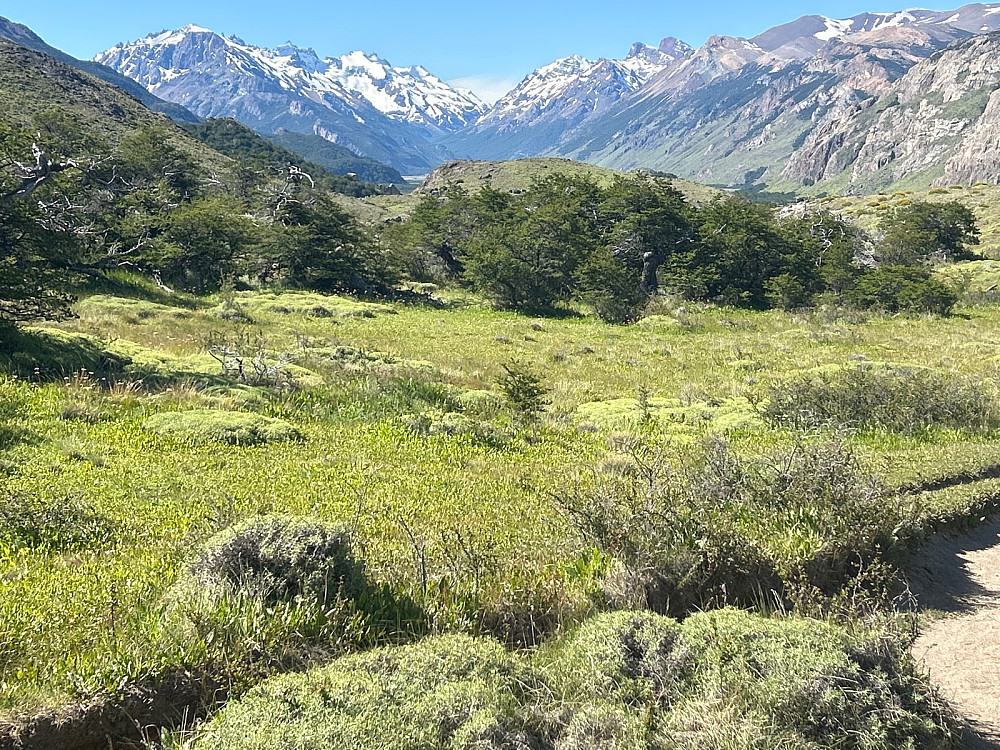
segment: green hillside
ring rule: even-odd
[[[405,182],[403,177],[396,169],[370,158],[361,156],[346,148],[333,143],[319,136],[286,131],[266,135],[267,139],[289,150],[337,175],[356,174],[359,179],[375,183],[401,184]]]
[[[184,126],[186,131],[221,153],[238,160],[255,169],[281,170],[291,165],[309,174],[312,179],[324,188],[341,194],[357,197],[376,195],[381,192],[377,185],[354,177],[347,177],[331,172],[274,143],[233,119],[209,119],[204,122]]]
[[[556,158],[531,158],[506,161],[481,161],[471,160],[447,162],[434,170],[418,188],[418,192],[427,193],[450,184],[459,185],[473,193],[486,185],[505,192],[528,189],[534,179],[539,179],[551,174],[557,174],[591,179],[603,186],[611,183],[621,172],[580,161]],[[671,182],[690,201],[697,204],[709,200],[721,191],[686,180],[675,178]]]
[[[36,114],[55,108],[70,115],[85,134],[110,148],[143,126],[162,128],[167,135],[168,142],[188,155],[205,169],[225,174],[232,170],[234,162],[187,134],[164,115],[155,113],[118,88],[39,52],[22,47],[5,39],[0,39],[0,118],[12,124],[29,125]]]

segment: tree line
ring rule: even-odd
[[[528,190],[513,195],[487,187],[474,195],[455,185],[423,198],[408,222],[396,230],[395,247],[405,260],[407,273],[416,279],[468,285],[502,307],[543,312],[578,299],[589,304],[606,321],[620,323],[635,319],[652,296],[663,289],[688,299],[759,309],[809,307],[824,301],[888,310],[948,311],[956,301],[953,291],[930,275],[932,262],[972,258],[970,247],[978,243],[978,231],[972,211],[957,203],[933,204],[917,201],[896,209],[882,221],[875,238],[831,212],[778,210],[735,194],[723,194],[697,208],[665,179],[621,175],[605,188],[586,178],[552,175],[534,182]]]
[[[474,195],[455,185],[423,197],[407,220],[366,228],[345,212],[327,186],[297,164],[242,159],[227,175],[212,174],[173,138],[166,125],[141,127],[112,147],[97,141],[56,109],[38,114],[30,127],[0,126],[0,322],[66,315],[70,298],[63,292],[73,275],[92,275],[123,268],[150,276],[163,286],[209,293],[228,279],[325,291],[380,292],[404,278],[470,287],[500,307],[542,313],[583,302],[608,322],[626,323],[637,318],[651,297],[664,290],[688,299],[754,308],[801,308],[826,300],[880,309],[948,312],[956,295],[930,275],[932,261],[966,259],[979,236],[972,213],[958,203],[932,204],[915,201],[890,213],[875,239],[832,213],[785,213],[730,193],[697,207],[666,179],[622,175],[604,187],[589,179],[552,174],[513,194],[487,187]]]
[[[28,128],[0,123],[0,321],[13,322],[66,315],[70,298],[64,291],[76,277],[123,269],[150,276],[164,287],[209,293],[230,278],[323,290],[366,290],[391,278],[370,235],[345,213],[330,190],[328,175],[313,176],[296,164],[241,160],[226,174],[213,173],[179,144],[172,125],[142,126],[115,145],[101,142],[57,109],[39,113]]]

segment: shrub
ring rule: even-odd
[[[350,598],[358,597],[366,587],[363,565],[351,554],[351,534],[342,527],[296,517],[266,516],[242,524],[218,534],[209,541],[201,555],[191,566],[191,574],[204,584],[249,592],[270,601],[289,599],[299,596],[325,603],[341,595]]]
[[[404,415],[402,419],[405,425],[416,434],[423,436],[445,435],[450,436],[466,436],[480,443],[501,447],[507,444],[510,437],[490,424],[473,419],[461,413],[434,410],[417,414]]]
[[[193,410],[178,412],[165,412],[154,415],[144,422],[144,428],[159,435],[199,442],[208,441],[240,446],[249,446],[273,442],[296,441],[304,439],[302,434],[293,426],[282,420],[249,413],[211,410]]]
[[[917,367],[883,364],[853,366],[827,372],[806,373],[770,387],[763,412],[771,422],[805,428],[832,424],[860,428],[881,428],[908,433],[937,426],[970,429],[985,429],[996,423],[996,407],[991,393],[984,384],[963,376]]]
[[[372,750],[391,747],[400,750],[443,750],[447,748],[532,748],[535,743],[516,741],[527,738],[518,721],[518,699],[537,682],[518,656],[508,653],[496,642],[455,635],[431,638],[417,644],[376,650],[365,654],[349,656],[306,674],[284,676],[260,685],[219,713],[195,745],[198,750],[218,749],[235,750],[297,748],[301,750]]]
[[[509,653],[495,642],[452,635],[342,658],[304,674],[283,676],[261,684],[220,711],[194,742],[194,750],[321,750],[627,750],[638,748],[807,747],[822,749],[881,750],[912,746],[940,750],[950,745],[946,720],[907,660],[905,641],[894,634],[866,634],[872,641],[857,639],[838,626],[803,618],[770,618],[733,609],[694,614],[682,623],[650,613],[625,612],[600,615],[527,656]],[[888,648],[871,649],[875,641],[888,644]]]
[[[681,627],[672,619],[647,612],[625,611],[600,615],[591,619],[543,651],[540,658],[545,665],[542,670],[547,682],[557,695],[569,695],[591,702],[615,701],[631,705],[660,701],[671,702],[681,694],[684,682],[691,674],[693,667],[690,650],[681,642]]]
[[[947,315],[958,300],[957,295],[949,286],[931,277],[930,272],[925,268],[917,266],[893,265],[883,265],[860,276],[855,288],[848,293],[848,298],[853,305],[890,312],[917,312]]]
[[[498,379],[498,384],[503,392],[507,402],[512,411],[521,419],[527,422],[537,421],[544,408],[549,402],[547,397],[548,389],[543,385],[541,377],[528,366],[513,360],[508,364],[503,364],[504,374]]]
[[[619,563],[606,577],[604,593],[611,606],[642,606],[678,616],[713,603],[732,602],[751,604],[795,591],[805,582],[831,594],[847,583],[864,562],[893,551],[908,527],[906,513],[889,502],[885,492],[842,441],[810,441],[756,460],[736,456],[723,439],[710,438],[704,445],[688,451],[678,466],[661,451],[635,442],[627,447],[627,465],[613,472],[599,472],[565,486],[554,497],[586,540]]]
[[[797,686],[774,710],[775,718],[783,725],[794,728],[804,739],[821,746],[837,746],[846,738],[857,738],[843,746],[854,748],[886,747],[948,747],[947,734],[942,725],[950,710],[914,673],[905,645],[896,640],[882,637],[848,648],[846,661],[822,670],[811,679]]]
[[[71,497],[62,497],[45,500],[25,493],[0,492],[0,552],[22,549],[33,549],[58,552],[103,547],[113,544],[118,525],[109,518],[99,513],[79,499]]]

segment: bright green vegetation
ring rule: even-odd
[[[662,616],[624,612],[599,617],[528,657],[509,653],[492,641],[459,636],[434,637],[415,645],[380,650],[343,658],[307,674],[283,677],[265,683],[228,707],[210,723],[193,747],[244,750],[288,748],[346,750],[438,748],[623,748],[740,747],[948,748],[948,735],[930,719],[936,701],[875,632],[850,634],[834,626],[796,618],[778,621],[730,609],[694,615],[681,623]]]
[[[555,160],[498,166],[490,186],[451,184],[406,198],[337,196],[281,152],[222,122],[199,130],[236,162],[161,119],[100,114],[117,101],[83,75],[0,45],[14,63],[3,74],[44,95],[0,128],[0,141],[12,160],[0,169],[0,705],[7,717],[80,701],[99,710],[181,678],[204,689],[184,705],[214,713],[216,688],[230,706],[183,743],[298,747],[329,734],[352,747],[767,747],[782,746],[891,748],[946,744],[951,720],[906,660],[909,616],[894,605],[897,566],[929,532],[985,516],[997,505],[995,355],[1000,312],[988,297],[992,267],[962,262],[977,234],[966,208],[949,202],[896,205],[872,236],[826,212],[787,217],[733,195],[694,198],[682,184],[657,175],[616,175]],[[76,92],[67,112],[53,109],[44,66]],[[367,224],[341,207],[353,202],[371,213]]]
[[[145,429],[159,435],[196,441],[211,441],[236,445],[252,445],[301,439],[301,434],[293,427],[283,420],[266,417],[257,414],[229,413],[208,409],[156,414],[142,424]]]
[[[706,693],[734,659],[766,659],[764,646],[734,634],[729,657],[697,645],[678,699],[638,704],[580,693],[583,677],[555,694],[577,710],[556,711],[550,699],[505,694],[502,681],[475,688],[459,676],[435,689],[497,708],[510,731],[543,731],[562,737],[610,723],[623,728],[653,710],[656,733],[727,733],[739,747],[768,746],[773,731],[813,731],[771,721],[779,709],[815,716],[842,704],[837,680],[873,680],[869,699],[915,712],[902,736],[931,719],[900,656],[906,634],[885,637],[895,651],[874,667],[849,661],[860,626],[851,613],[876,607],[882,566],[899,561],[922,535],[944,524],[979,518],[996,503],[994,357],[1000,313],[993,307],[962,308],[962,317],[840,317],[830,310],[799,314],[695,305],[665,306],[630,327],[609,326],[590,315],[538,319],[494,310],[458,294],[442,307],[277,290],[185,297],[120,275],[75,303],[76,319],[10,334],[2,366],[21,375],[0,387],[4,575],[0,587],[4,705],[11,712],[182,669],[219,678],[238,696],[269,675],[325,663],[340,654],[447,633],[497,637],[506,644],[535,646],[608,607],[647,607],[677,615],[729,602],[757,609],[778,591],[785,607],[841,625],[769,615],[720,614],[727,627],[770,633],[816,655],[768,666],[777,676],[745,691],[735,676],[717,704]],[[497,669],[492,653],[552,684],[556,650],[522,658],[503,654],[487,642],[445,638],[480,670]],[[311,731],[308,722],[337,722],[321,692],[305,701],[300,724],[282,722],[247,733]],[[284,709],[236,703],[205,736]],[[336,661],[324,671],[274,684],[300,696],[309,680],[352,680]],[[227,549],[255,550],[257,563],[211,578]],[[208,352],[221,337],[247,363],[242,374]],[[820,433],[800,433],[795,414],[825,404]],[[253,438],[215,441],[213,431],[236,420]],[[293,440],[264,441],[257,425],[278,426]],[[876,582],[870,596],[850,588],[858,576]],[[185,429],[182,435],[150,430],[157,422]],[[858,409],[884,416],[869,424],[856,419]],[[246,698],[266,702],[272,682]],[[396,659],[390,651],[350,659]],[[530,723],[534,705],[550,724]],[[432,731],[415,718],[412,732]]]

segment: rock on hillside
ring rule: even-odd
[[[880,98],[863,101],[843,117],[829,120],[811,134],[787,164],[782,176],[804,185],[826,181],[849,193],[873,192],[900,183],[947,185],[954,182],[997,181],[1000,171],[1000,33],[974,37],[948,49],[913,67]]]

